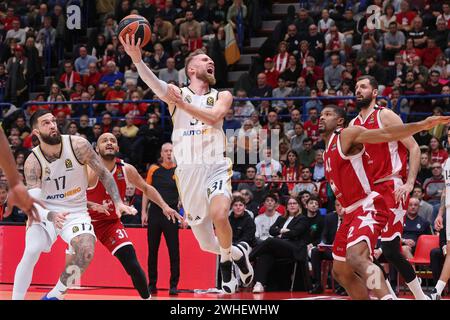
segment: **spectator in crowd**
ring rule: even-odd
[[[272,92],[272,96],[275,98],[284,98],[288,97],[291,93],[292,89],[286,86],[286,81],[281,75],[278,79],[278,83],[277,88],[275,88]],[[282,109],[286,108],[286,101],[284,100],[274,100],[276,101],[272,101],[272,107],[274,107],[279,113]]]
[[[411,196],[419,200],[419,204],[418,215],[432,226],[434,225],[433,214],[433,208],[430,204],[423,200],[424,196],[424,194],[423,189],[419,186],[415,186],[413,190],[413,195]]]
[[[258,206],[259,208],[263,203],[264,199],[268,193],[268,188],[266,185],[266,180],[265,176],[256,174],[255,179],[255,186],[253,190],[252,189],[253,197],[253,198],[255,202]]]
[[[302,191],[308,191],[309,194],[316,194],[318,193],[318,189],[316,184],[312,181],[312,177],[311,170],[309,167],[302,167],[299,181],[301,182],[296,183],[294,187],[291,192],[291,195],[296,197],[300,195]]]
[[[378,63],[377,64],[376,58],[372,56],[367,59],[367,63],[363,70],[361,70],[362,75],[370,75],[374,77],[378,81],[379,85],[379,91],[382,92],[385,86],[381,84],[386,83],[385,78],[386,80],[386,73],[384,67]]]
[[[120,128],[121,135],[127,138],[135,138],[139,130],[139,128],[138,127],[134,125],[134,118],[133,114],[129,113],[127,113],[125,117],[125,125]]]
[[[438,163],[443,164],[448,157],[448,152],[445,150],[437,137],[433,136],[430,140],[429,144],[430,152],[431,159],[430,160],[432,164],[434,163]]]
[[[295,181],[299,180],[300,176],[300,170],[301,166],[299,162],[297,153],[293,150],[289,150],[287,156],[287,161],[282,170],[282,175],[283,179],[287,181],[288,192],[292,191],[295,185]],[[289,181],[293,181],[294,182],[289,182]]]
[[[261,97],[259,98],[266,97],[271,97],[273,88],[267,82],[267,75],[264,73],[259,73],[257,77],[257,85],[251,91],[251,97]]]
[[[17,39],[17,44],[21,45],[25,45],[26,36],[26,32],[25,29],[20,28],[20,21],[16,20],[15,19],[12,23],[12,29],[11,29],[7,31],[5,41],[7,41],[12,38]]]
[[[325,65],[329,65],[330,61],[330,57],[333,55],[338,55],[343,63],[346,59],[345,52],[345,37],[338,29],[336,25],[332,25],[328,31],[325,36],[325,44],[326,44],[324,52],[325,54]]]
[[[336,89],[336,90],[340,88],[342,83],[342,73],[345,69],[345,68],[341,63],[340,65],[339,56],[335,54],[331,56],[331,65],[327,66],[324,71],[325,76],[324,79],[327,88],[332,88]]]
[[[6,81],[5,100],[15,105],[21,106],[28,99],[27,70],[27,59],[23,53],[23,47],[17,44],[14,50],[14,56],[8,59],[6,66],[6,70],[9,76]]]
[[[241,121],[246,118],[251,116],[251,115],[255,110],[255,108],[251,101],[237,101],[235,100],[234,106],[235,116],[240,117],[242,117],[238,119]],[[243,99],[247,98],[247,92],[243,89],[238,89],[236,93],[236,98]]]
[[[311,250],[311,264],[312,268],[313,278],[314,285],[310,292],[312,294],[319,294],[323,293],[324,289],[321,282],[322,276],[322,260],[333,261],[332,252],[330,248],[333,244],[336,234],[337,230],[342,223],[345,212],[342,207],[339,201],[335,201],[335,210],[327,214],[324,219],[324,223],[323,231],[321,235],[321,240],[318,246]]]
[[[89,124],[89,116],[87,115],[82,115],[80,116],[78,132],[81,134],[79,135],[84,135],[91,143],[93,140],[93,136],[94,136],[92,127]]]
[[[223,129],[226,134],[227,130],[233,130],[233,132],[236,132],[241,126],[241,122],[235,119],[234,115],[234,111],[233,108],[230,108],[227,112],[224,118],[223,125]]]
[[[166,64],[166,68],[160,70],[159,75],[158,74],[159,79],[168,83],[173,82],[177,83],[179,77],[178,72],[175,68],[175,60],[172,58],[168,58]]]
[[[310,17],[308,11],[304,8],[300,8],[299,12],[298,13],[298,17],[295,21],[295,25],[301,36],[302,35],[303,36],[307,34],[309,26],[315,23],[312,17]]]
[[[420,203],[419,199],[412,197],[409,201],[408,207],[405,218],[403,234],[401,239],[403,255],[408,259],[410,259],[413,257],[417,243],[418,238],[422,235],[431,234],[431,227],[429,223],[421,217],[418,214]]]
[[[404,0],[403,0],[400,5],[400,10],[401,11],[396,14],[396,19],[399,26],[399,29],[403,31],[407,31],[411,30],[412,26],[413,19],[415,18],[417,14],[414,11],[410,10],[410,7],[408,2]]]
[[[90,85],[96,85],[99,83],[102,76],[100,72],[98,70],[97,66],[95,62],[90,62],[92,63],[89,63],[87,72],[84,75],[82,81],[83,86],[87,88]]]
[[[305,79],[306,83],[310,88],[315,87],[317,80],[322,79],[323,79],[324,75],[323,69],[319,66],[316,65],[316,60],[311,56],[310,56],[306,58],[306,67],[302,69],[301,76]]]
[[[316,152],[315,160],[314,165],[311,166],[313,174],[312,176],[312,180],[316,182],[317,182],[321,181],[325,179],[325,169],[324,165],[323,154],[324,150],[320,149],[319,148]]]
[[[82,76],[88,75],[89,73],[89,66],[92,62],[94,65],[97,61],[97,60],[94,56],[88,55],[87,50],[87,48],[83,46],[82,45],[79,49],[79,55],[80,55],[75,61],[75,70]]]
[[[405,44],[405,36],[401,30],[399,32],[397,22],[391,22],[389,25],[389,32],[384,33],[384,59],[388,61],[392,61],[396,55]]]
[[[113,61],[108,61],[106,65],[106,70],[105,74],[101,77],[100,82],[101,83],[105,82],[109,85],[108,86],[112,87],[117,79],[123,81],[124,76],[123,73],[122,73],[117,70],[116,63]]]
[[[425,180],[432,177],[432,171],[430,167],[430,156],[428,152],[422,152],[421,154],[419,171],[416,180],[422,187]]]
[[[442,168],[442,164],[438,162],[431,163],[432,176],[424,181],[423,187],[425,194],[424,199],[433,206],[433,217],[436,217],[437,211],[439,207],[442,193],[445,187],[445,183],[444,178],[442,174],[443,169]]]
[[[295,24],[290,24],[287,29],[287,32],[284,37],[284,40],[287,44],[287,51],[291,54],[295,56],[298,54],[299,45],[301,41],[301,38],[299,33]]]
[[[81,82],[81,78],[79,73],[73,70],[73,65],[71,61],[68,60],[64,62],[64,72],[59,79],[61,89],[64,94],[69,95],[76,82]]]
[[[256,237],[255,239],[256,227],[255,222],[253,218],[254,213],[246,208],[245,201],[242,196],[233,197],[231,204],[231,209],[229,215],[229,219],[231,227],[233,231],[233,238],[232,240],[233,244],[237,244],[240,242],[245,242],[253,248],[256,244]]]
[[[276,209],[278,206],[278,200],[276,196],[270,193],[265,196],[263,200],[264,202],[265,210],[264,214],[258,215],[255,219],[256,230],[255,235],[256,239],[256,243],[259,244],[271,236],[269,232],[270,228],[281,215]]]
[[[39,31],[37,35],[36,41],[44,44],[44,48],[46,48],[49,50],[55,46],[56,36],[56,30],[52,25],[52,21],[51,16],[45,16],[44,18],[44,22],[42,27]]]
[[[424,66],[429,69],[430,68],[435,64],[437,57],[443,54],[442,50],[436,45],[435,39],[431,38],[427,38],[427,44],[426,48],[424,48],[422,52],[423,62],[423,66]]]
[[[276,160],[272,158],[272,149],[269,147],[265,147],[265,152],[263,152],[264,156],[264,159],[259,162],[256,166],[257,172],[258,175],[262,175],[266,177],[267,180],[271,180],[270,179],[274,173],[282,171],[282,167],[279,161]]]
[[[256,168],[253,166],[251,165],[246,168],[244,180],[247,180],[247,182],[240,182],[238,185],[237,189],[238,191],[242,191],[243,189],[247,189],[253,191],[255,188],[254,181],[255,183],[256,172]]]
[[[272,89],[277,88],[278,84],[278,80],[280,73],[276,70],[274,66],[274,62],[272,58],[269,57],[264,60],[264,68],[265,68],[264,72],[266,76],[266,82]]]
[[[175,29],[173,25],[170,21],[164,19],[160,11],[160,15],[155,16],[155,21],[153,25],[152,31],[155,37],[155,41],[161,43],[166,51],[172,52],[172,48],[171,44],[175,37]]]
[[[287,184],[284,182],[282,182],[283,178],[281,171],[277,171],[279,172],[273,172],[271,178],[271,180],[269,186],[269,192],[277,194],[282,198],[289,195],[288,190]]]
[[[261,293],[265,291],[264,285],[267,285],[269,273],[273,266],[277,258],[288,258],[306,264],[306,246],[308,239],[308,231],[309,227],[307,218],[302,214],[298,200],[292,197],[288,199],[287,217],[279,216],[272,222],[274,215],[270,218],[271,226],[267,231],[271,234],[267,236],[263,242],[253,250],[250,256],[251,261],[255,260],[255,284],[253,288],[253,293]],[[255,220],[263,216],[259,215]],[[306,276],[304,273],[302,276]]]
[[[312,139],[313,144],[314,144],[318,141],[319,137],[319,132],[318,128],[319,120],[319,111],[318,109],[314,107],[310,107],[308,110],[308,114],[309,118],[304,124],[304,128],[306,132],[308,137]]]
[[[324,216],[321,215],[319,209],[319,200],[315,196],[311,196],[306,203],[306,212],[305,216],[307,217],[309,224],[309,234],[308,251],[308,255],[311,256],[310,252],[311,252],[312,248],[317,246],[320,243],[324,225]]]
[[[241,194],[244,200],[244,202],[246,209],[247,210],[251,211],[253,215],[252,217],[254,218],[255,217],[258,215],[258,205],[253,199],[253,192],[248,189],[242,189],[241,192]]]
[[[305,167],[310,167],[315,160],[316,156],[316,152],[312,147],[312,143],[313,145],[312,139],[308,137],[303,140],[302,144],[303,150],[302,150],[298,153],[299,157],[299,161],[302,166]]]

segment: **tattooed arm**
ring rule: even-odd
[[[86,139],[79,137],[75,136],[71,136],[72,143],[74,152],[76,157],[79,162],[83,164],[87,164],[97,175],[108,193],[113,201],[116,209],[116,214],[120,217],[122,213],[127,214],[133,214],[133,210],[129,207],[124,204],[120,196],[118,188],[112,175],[103,164],[100,157],[94,150],[91,145]]]
[[[163,199],[158,191],[152,186],[146,183],[145,181],[139,174],[134,166],[127,164],[126,163],[125,167],[127,178],[130,183],[143,192],[143,195],[150,199],[150,200],[158,205],[162,209],[163,213],[167,218],[173,220],[171,221],[175,223],[177,219],[178,221],[182,221],[183,219],[175,210],[171,209],[167,203]]]

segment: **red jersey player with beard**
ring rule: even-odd
[[[100,181],[98,177],[92,170],[88,169],[89,186],[87,191],[88,205],[89,211],[96,236],[100,241],[121,263],[126,271],[130,276],[134,286],[142,298],[146,299],[150,297],[146,276],[139,263],[132,243],[128,236],[124,226],[119,218],[116,214],[114,205],[109,195]],[[104,133],[98,138],[96,150],[99,154],[105,167],[111,172],[119,189],[120,197],[124,199],[127,184],[132,184],[146,195],[151,201],[160,206],[164,214],[175,223],[176,219],[182,221],[183,219],[175,210],[171,209],[163,199],[155,188],[147,184],[134,167],[117,158],[116,155],[119,150],[117,139],[112,133]]]
[[[324,154],[326,177],[330,184],[336,197],[344,207],[345,213],[344,219],[336,234],[333,249],[333,271],[337,280],[346,290],[353,299],[369,299],[368,288],[379,298],[384,300],[395,298],[390,294],[381,270],[372,261],[372,253],[378,238],[388,219],[387,207],[381,195],[373,190],[373,173],[370,167],[369,157],[365,150],[364,145],[369,143],[373,144],[392,141],[397,141],[412,135],[417,132],[431,128],[441,123],[446,123],[450,121],[450,117],[431,117],[421,122],[372,130],[368,130],[360,126],[354,126],[343,129],[345,121],[345,112],[337,106],[329,105],[322,110],[319,125],[319,129],[323,136],[326,147]]]
[[[417,300],[426,300],[427,296],[423,293],[420,283],[412,266],[401,253],[400,239],[403,233],[403,224],[410,193],[413,189],[420,163],[420,149],[413,137],[408,137],[399,141],[395,141],[365,145],[365,149],[369,156],[374,180],[374,191],[381,194],[388,208],[388,221],[386,227],[382,230],[381,237],[382,244],[381,248],[384,256],[389,262],[393,264],[403,277]],[[362,126],[368,129],[377,129],[404,124],[399,116],[389,109],[383,108],[376,105],[376,98],[378,94],[378,82],[371,76],[363,76],[358,79],[355,92],[357,97],[356,104],[360,111],[358,116],[350,122],[350,126]],[[407,171],[408,151],[409,153],[409,173]]]

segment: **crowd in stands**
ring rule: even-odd
[[[271,238],[290,237],[281,230],[299,213],[303,215],[305,229],[289,239],[305,246],[306,259],[312,263],[314,288],[320,291],[317,269],[320,259],[331,258],[319,250],[319,243],[331,244],[339,221],[340,209],[325,178],[322,154],[325,147],[318,130],[318,120],[323,107],[334,103],[351,114],[357,112],[353,98],[356,79],[362,75],[373,75],[379,82],[380,106],[390,106],[408,120],[422,119],[424,113],[439,115],[450,111],[450,97],[427,99],[428,94],[450,94],[450,2],[442,0],[428,1],[377,0],[355,1],[350,0],[318,1],[301,0],[299,11],[291,6],[252,60],[249,70],[234,84],[233,93],[236,98],[278,98],[284,100],[236,101],[224,120],[223,130],[232,129],[236,132],[229,141],[230,149],[243,151],[246,162],[233,161],[234,194],[230,217],[236,239],[256,246]],[[270,16],[272,1],[212,0],[155,0],[87,1],[83,10],[86,27],[81,31],[66,29],[65,7],[78,1],[50,1],[0,1],[0,100],[14,105],[2,108],[2,126],[8,137],[20,172],[30,149],[38,143],[31,135],[28,119],[39,108],[49,109],[56,116],[60,133],[85,136],[95,147],[96,140],[103,132],[112,132],[118,139],[121,157],[134,165],[144,174],[149,165],[158,161],[156,156],[161,145],[170,139],[171,125],[162,103],[142,101],[158,99],[139,77],[136,68],[116,37],[118,22],[128,14],[142,14],[152,25],[152,41],[143,48],[143,61],[164,81],[182,86],[188,84],[184,69],[184,61],[191,52],[201,48],[215,60],[218,88],[228,88],[227,72],[235,67],[227,65],[224,56],[226,23],[233,26],[242,53],[258,30],[261,17]],[[441,164],[448,158],[448,126],[441,125],[431,130],[418,133],[414,137],[422,150],[420,168],[408,211],[403,242],[406,256],[413,254],[418,234],[433,233],[434,222],[445,185]],[[255,161],[249,161],[252,134],[261,128],[278,133],[278,145],[269,145]],[[21,222],[26,217],[17,210],[10,217],[4,217],[4,204],[0,209],[0,220]],[[0,174],[0,204],[5,203],[7,187],[5,176]],[[259,285],[267,287],[268,270],[258,268]],[[138,206],[140,195],[127,189],[128,202]],[[379,18],[374,21],[366,10],[371,5],[379,6]],[[289,202],[297,202],[298,210],[290,210]],[[417,99],[398,99],[410,95],[424,96]],[[261,260],[273,262],[264,252]],[[415,219],[421,219],[419,231],[415,226]],[[138,217],[126,222],[141,224]],[[90,103],[95,100],[107,100],[107,103]]]

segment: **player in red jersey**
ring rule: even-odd
[[[413,189],[420,163],[420,148],[412,136],[401,140],[376,144],[366,144],[365,148],[371,159],[374,182],[374,190],[382,195],[388,208],[388,221],[386,227],[382,230],[381,237],[382,243],[381,247],[384,257],[393,264],[403,277],[417,300],[426,300],[427,298],[422,289],[420,283],[412,266],[402,254],[400,242],[403,231],[403,224],[410,193]],[[362,126],[368,129],[377,129],[404,124],[399,116],[391,110],[376,106],[376,98],[378,94],[378,84],[375,78],[371,76],[364,76],[359,78],[356,84],[356,104],[360,111],[358,116],[351,121],[350,125]],[[409,153],[409,172],[407,172],[408,151]]]
[[[88,173],[89,185],[87,193],[89,213],[91,217],[97,239],[118,259],[131,278],[134,286],[142,298],[147,299],[150,297],[146,276],[137,259],[135,250],[120,219],[116,214],[114,204],[106,190],[95,173],[88,168]],[[175,223],[176,220],[183,221],[183,218],[174,210],[167,205],[155,188],[147,184],[144,179],[140,176],[135,167],[115,157],[119,149],[116,137],[110,133],[104,133],[98,138],[96,150],[99,154],[105,167],[112,173],[122,199],[125,198],[125,193],[127,184],[131,184],[141,191],[153,202],[162,208],[164,215]]]
[[[383,198],[373,190],[373,174],[369,164],[370,159],[364,148],[365,143],[379,143],[399,140],[412,135],[417,132],[431,128],[441,123],[446,123],[450,122],[450,117],[431,117],[421,122],[379,129],[369,130],[359,126],[355,126],[343,129],[345,121],[345,111],[335,106],[327,106],[322,111],[319,123],[319,129],[323,136],[326,147],[324,154],[326,176],[337,198],[344,208],[345,212],[344,220],[337,231],[333,249],[333,256],[335,260],[333,266],[333,272],[336,279],[346,290],[353,299],[369,299],[368,288],[380,299],[394,299],[388,289],[382,272],[372,261],[372,253],[377,240],[386,224],[388,219],[387,208]]]

